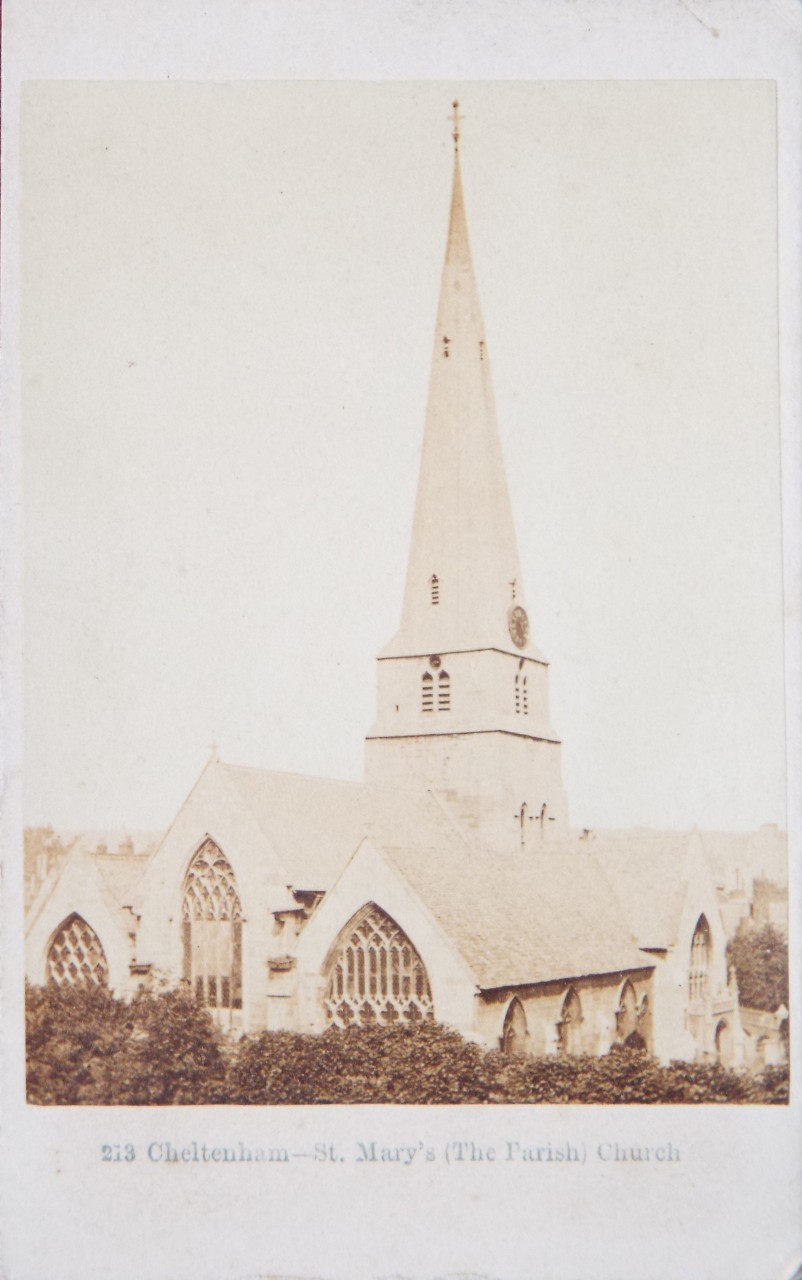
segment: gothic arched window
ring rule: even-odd
[[[104,950],[96,933],[80,915],[74,913],[60,925],[49,948],[47,956],[47,980],[58,985],[70,985],[78,987],[103,986],[108,985],[108,966]]]
[[[711,942],[709,925],[703,914],[695,926],[691,947],[689,978],[689,995],[692,1002],[704,1000],[708,993],[708,980],[710,960]]]
[[[439,675],[438,680],[438,711],[446,711],[450,709],[450,676],[446,671],[442,670]]]
[[[520,1000],[515,996],[508,1007],[504,1022],[501,1040],[501,1048],[504,1053],[519,1056],[527,1053],[529,1037],[525,1012]]]
[[[242,1005],[242,916],[240,900],[233,871],[228,861],[215,843],[209,838],[193,857],[184,881],[182,909],[183,975],[198,1000],[213,1007],[239,1009]]]
[[[329,954],[324,971],[327,981],[324,1005],[328,1021],[342,1027],[355,1022],[392,1024],[401,1019],[412,1023],[433,1017],[433,1003],[427,974],[422,959],[408,937],[392,919],[374,903],[368,903],[354,916],[339,936]]]
[[[637,1030],[638,1020],[638,1004],[634,988],[631,981],[627,979],[624,983],[619,998],[618,1008],[616,1010],[616,1032],[618,1041],[625,1042],[630,1034]]]
[[[562,1006],[561,1015],[557,1025],[558,1039],[558,1047],[560,1051],[569,1054],[577,1054],[581,1052],[581,1035],[582,1013],[580,1000],[575,988],[571,987],[567,993]]]

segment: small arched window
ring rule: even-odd
[[[504,1053],[517,1056],[527,1054],[529,1038],[526,1015],[520,1000],[516,996],[511,1002],[507,1010],[504,1021],[501,1039],[501,1048]]]
[[[446,711],[450,710],[450,676],[446,671],[442,670],[439,675],[438,680],[438,711]]]
[[[624,983],[620,993],[618,1005],[616,1012],[616,1038],[619,1043],[628,1043],[631,1036],[638,1031],[639,1019],[638,1000],[632,983],[628,978]]]
[[[225,856],[213,840],[207,839],[192,859],[184,881],[182,908],[183,975],[198,1000],[212,1007],[227,1009],[242,1008],[242,916],[240,899],[233,870]]]
[[[80,915],[74,913],[60,925],[48,950],[47,959],[47,980],[60,986],[67,985],[78,987],[108,986],[108,965],[103,947],[96,933]]]
[[[429,981],[423,961],[409,938],[391,918],[373,902],[362,907],[341,932],[331,950],[323,969],[327,982],[324,1005],[328,1021],[340,1026],[347,1026],[355,1022],[392,1024],[400,1020],[411,1024],[433,1017],[433,1005]]]
[[[703,914],[696,925],[692,939],[689,975],[689,994],[691,1002],[699,1002],[704,1000],[708,993],[711,943],[709,925]]]
[[[430,580],[431,605],[438,605],[440,600],[440,585],[437,575],[433,574]]]
[[[582,1015],[581,1003],[576,989],[571,987],[567,993],[563,1002],[560,1019],[557,1025],[558,1045],[559,1051],[568,1054],[577,1054],[581,1052],[581,1037]]]
[[[423,674],[421,684],[422,712],[432,712],[434,709],[434,684],[432,674],[428,671]]]

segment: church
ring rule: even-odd
[[[419,480],[400,626],[378,656],[376,714],[366,738],[364,783],[345,782],[229,765],[213,755],[154,853],[74,850],[40,888],[26,920],[27,976],[32,983],[102,983],[123,998],[144,985],[185,984],[232,1034],[284,1029],[314,1033],[331,1026],[437,1020],[475,1042],[516,1054],[604,1054],[617,1045],[642,1047],[660,1060],[744,1062],[744,1035],[735,980],[727,969],[725,932],[703,837],[700,833],[594,833],[572,829],[561,774],[561,744],[549,713],[549,667],[531,632],[495,412],[489,360],[470,248],[460,169],[458,109],[454,103],[453,189],[433,351]]]

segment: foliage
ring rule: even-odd
[[[745,1007],[773,1012],[782,1005],[788,1006],[788,945],[782,934],[770,923],[758,929],[743,923],[728,946],[728,958],[735,968],[741,1004]]]
[[[330,1029],[318,1036],[271,1031],[225,1043],[217,1032],[207,1011],[183,993],[140,994],[129,1003],[116,1000],[104,989],[28,988],[28,1098],[33,1104],[134,1105],[230,1103],[266,1105],[376,1103],[428,1104],[557,1103],[630,1104],[657,1103],[787,1103],[788,1069],[772,1067],[758,1077],[726,1070],[718,1065],[677,1063],[662,1068],[643,1051],[617,1050],[601,1058],[560,1056],[545,1058],[510,1057],[467,1042],[459,1034],[429,1022],[416,1027]]]
[[[78,988],[52,986],[27,988],[27,1020],[28,1100],[33,1103],[140,1105],[225,1102],[226,1063],[218,1036],[207,1012],[182,992],[141,993],[128,1003],[117,1000],[103,987]]]

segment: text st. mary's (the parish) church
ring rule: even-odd
[[[743,1061],[744,1038],[735,983],[726,967],[726,939],[702,834],[583,834],[571,830],[561,776],[561,746],[549,716],[548,665],[532,639],[494,408],[489,357],[471,258],[460,174],[458,117],[455,107],[453,195],[435,335],[420,475],[400,628],[378,657],[377,714],[366,738],[365,783],[337,781],[209,762],[154,854],[74,851],[40,889],[27,920],[27,974],[32,982],[104,983],[123,996],[154,980],[186,984],[233,1030],[290,1029],[317,1033],[332,1024],[412,1022],[432,1018],[481,1043],[516,1053],[606,1053],[615,1043],[644,1046],[660,1059]]]

